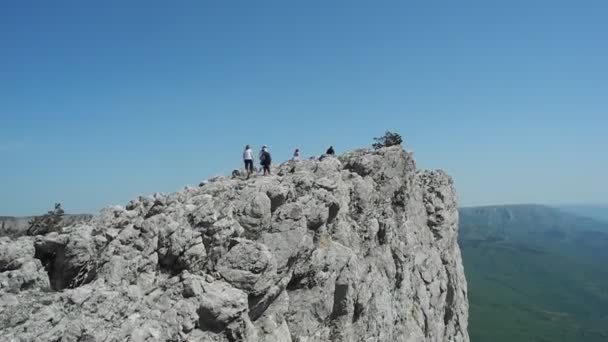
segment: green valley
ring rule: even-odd
[[[460,243],[462,250],[469,290],[470,312],[469,332],[472,342],[532,341],[608,341],[608,224],[546,207],[534,205],[505,206],[465,208],[460,209]]]

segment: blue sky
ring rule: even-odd
[[[402,133],[407,148],[414,151],[420,168],[445,168],[455,179],[462,205],[509,203],[607,203],[608,130],[608,2],[602,1],[240,1],[101,1],[2,1],[0,9],[0,215],[22,215],[44,212],[59,200],[69,212],[95,212],[106,204],[123,204],[137,195],[172,191],[214,175],[226,174],[240,165],[243,145],[269,144],[275,160],[287,159],[294,148],[299,146],[304,156],[321,154],[329,144],[339,151],[370,145],[372,138],[389,129]]]

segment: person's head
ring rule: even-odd
[[[267,145],[263,145],[262,148],[262,150],[266,151],[267,149]]]
[[[250,149],[250,145],[246,145],[245,147],[246,151],[248,149]]]
[[[295,149],[295,153],[299,153],[300,150],[297,148]]]

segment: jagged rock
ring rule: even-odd
[[[27,238],[20,238],[14,241],[3,236],[0,240],[0,298],[7,294],[10,302],[16,298],[8,294],[17,293],[30,289],[48,289],[49,285],[49,279],[40,261],[34,258],[35,250],[31,240]]]
[[[443,171],[417,171],[411,155],[398,146],[373,150],[359,150],[340,156],[286,163],[273,169],[272,176],[218,177],[172,194],[156,194],[131,201],[126,207],[110,206],[85,224],[64,227],[63,232],[34,237],[0,238],[0,336],[2,341],[196,341],[245,342],[398,341],[468,341],[467,327],[468,311],[466,282],[457,240],[458,226],[457,202],[452,180]]]

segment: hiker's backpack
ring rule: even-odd
[[[269,152],[265,151],[262,154],[260,159],[261,159],[262,164],[268,164],[268,166],[271,162],[271,156]]]

